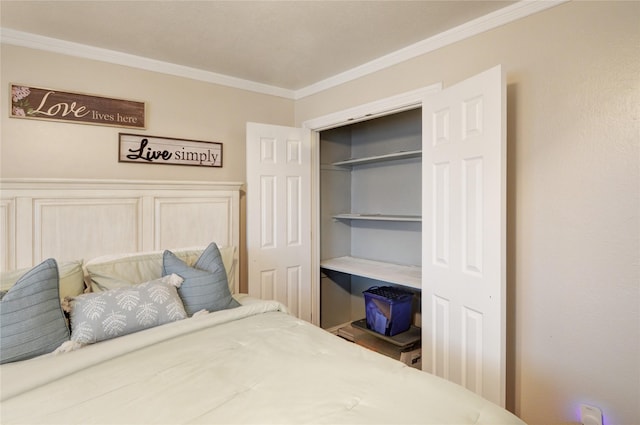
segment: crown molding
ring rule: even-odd
[[[295,91],[295,100],[306,97],[395,65],[490,30],[567,2],[571,0],[523,0],[509,6],[466,23],[376,59],[349,70]]]
[[[110,50],[4,28],[0,28],[0,42],[2,43],[106,62],[235,88],[294,100],[298,100],[390,67],[411,59],[484,32],[570,1],[571,0],[523,0],[509,6],[419,42],[346,71],[297,90],[292,90],[184,66]]]
[[[0,42],[2,43],[89,59],[131,67],[221,85],[290,99],[294,99],[294,91],[269,85],[216,73],[120,52],[33,34],[0,27]]]

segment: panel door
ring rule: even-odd
[[[309,130],[254,123],[247,123],[247,236],[249,295],[265,299],[275,299],[287,305],[292,313],[303,320],[311,321],[311,192],[310,135]]]
[[[423,104],[423,218],[422,301],[423,369],[460,384],[504,407],[505,399],[505,327],[506,279],[505,271],[506,221],[506,153],[505,86],[502,71],[498,66],[429,97]]]

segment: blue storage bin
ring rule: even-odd
[[[386,336],[392,336],[407,331],[411,325],[413,293],[391,286],[384,287],[372,287],[363,292],[365,300],[366,320],[367,328]]]

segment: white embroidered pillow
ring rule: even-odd
[[[124,288],[115,289],[97,293],[90,293],[77,296],[71,302],[70,318],[72,331],[71,340],[81,344],[87,344],[121,336],[167,323],[183,319],[187,317],[183,304],[177,292],[176,286],[180,286],[183,279],[176,275],[170,275],[163,278]]]

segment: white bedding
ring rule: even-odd
[[[325,424],[523,424],[517,417],[459,386],[348,342],[287,314],[279,303],[238,296],[241,307],[183,320],[88,346],[76,351],[2,365],[0,369],[1,390],[0,423],[7,424],[199,424],[267,423],[290,424],[312,423]]]

